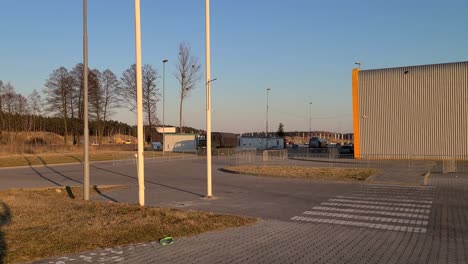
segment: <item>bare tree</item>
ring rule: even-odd
[[[95,120],[95,132],[97,136],[101,127],[102,117],[102,99],[103,101],[100,79],[101,74],[99,70],[95,69],[89,72],[88,84],[89,86],[89,114],[91,118]]]
[[[120,85],[119,81],[114,73],[111,70],[107,69],[102,73],[100,80],[101,85],[103,92],[103,117],[105,122],[113,113],[112,109],[113,110],[119,106],[119,99],[117,95],[117,92]]]
[[[63,121],[64,130],[64,144],[67,144],[68,127],[67,118],[69,117],[70,103],[72,100],[69,98],[73,96],[73,89],[72,87],[73,83],[73,79],[69,71],[65,67],[60,67],[52,72],[45,84],[44,92],[46,96],[47,110],[52,113],[54,113],[62,117]]]
[[[4,112],[9,113],[14,113],[14,109],[15,97],[16,94],[14,86],[9,81],[8,83],[4,85],[3,102],[3,104]]]
[[[84,66],[82,63],[78,63],[70,72],[71,77],[73,81],[71,89],[71,94],[69,97],[69,110],[71,118],[71,130],[73,138],[73,144],[79,144],[79,130],[83,129],[84,109]],[[91,72],[92,71],[88,70],[88,82],[91,83]]]
[[[3,111],[3,97],[5,92],[5,88],[2,80],[0,80],[0,115]]]
[[[159,77],[156,69],[155,69],[149,65],[146,65],[143,67],[142,74],[143,98],[144,106],[143,106],[145,113],[147,121],[147,126],[148,124],[150,130],[152,129],[153,125],[159,122],[156,116],[157,102],[159,101],[158,96],[157,80]]]
[[[34,89],[32,93],[28,96],[29,106],[29,111],[33,116],[37,116],[42,114],[43,104],[41,95],[38,93],[36,89]]]
[[[176,67],[176,71],[174,74],[175,78],[179,81],[180,85],[180,101],[179,124],[179,130],[182,134],[183,106],[183,102],[186,97],[190,94],[190,92],[196,88],[196,83],[201,79],[200,70],[200,65],[197,57],[191,55],[191,52],[189,44],[182,42],[179,46],[179,52],[178,61]]]
[[[121,100],[125,106],[126,107],[132,112],[136,112],[136,102],[137,98],[136,89],[136,67],[134,63],[130,68],[124,71],[121,78],[121,85],[119,88],[119,95],[121,98]]]
[[[28,103],[27,98],[20,94],[14,93],[13,96],[12,113],[18,114],[21,115],[26,115],[28,112]]]
[[[96,69],[95,69],[90,72],[89,84],[90,100],[90,112],[92,116],[95,120],[96,126],[96,132],[98,139],[99,143],[102,144],[102,139],[106,126],[106,122],[112,113],[112,110],[118,106],[118,101],[117,92],[119,85],[118,79],[115,74],[111,71],[107,69],[102,73]]]
[[[40,116],[42,113],[43,104],[41,96],[37,91],[35,88],[32,93],[28,96],[29,106],[29,112],[31,115],[30,120],[31,118],[31,127],[28,129],[31,130],[36,131],[36,117]],[[37,143],[37,137],[34,137],[34,141],[36,145]]]
[[[75,66],[70,72],[71,75],[73,79],[73,98],[75,103],[73,107],[76,109],[77,115],[79,120],[83,120],[84,106],[84,66],[81,62],[75,65]],[[92,72],[88,70],[88,78],[91,73]]]
[[[156,105],[159,100],[158,98],[159,96],[157,85],[157,79],[159,78],[157,70],[150,65],[144,65],[142,68],[142,77],[143,99],[143,110],[145,114],[147,124],[151,129],[154,124],[158,123],[156,116]],[[135,112],[137,107],[136,102],[137,98],[136,93],[136,68],[135,64],[128,69],[123,73],[121,80],[121,86],[119,90],[119,94],[123,103],[125,104],[130,111]]]
[[[5,120],[3,112],[4,112],[3,105],[4,107],[3,103],[5,90],[2,79],[1,81],[0,79],[0,138],[1,140],[2,128],[6,127],[5,126]]]

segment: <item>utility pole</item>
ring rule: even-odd
[[[142,69],[141,46],[141,35],[140,4],[140,0],[134,0],[135,10],[135,40],[136,62],[136,73],[137,107],[137,127],[138,149],[137,153],[138,165],[137,164],[138,172],[139,198],[139,205],[144,207],[145,203],[145,198],[144,175],[144,160],[143,127],[143,114],[142,91]]]
[[[266,149],[268,149],[268,130],[269,114],[269,92],[271,89],[272,88],[267,88],[267,96],[266,113]]]
[[[165,65],[168,61],[169,60],[165,59],[161,62],[163,62],[163,136],[162,145],[163,157],[165,154],[165,147],[164,149],[165,141]]]
[[[87,27],[87,0],[83,0],[83,66],[84,88],[84,124],[84,144],[83,148],[84,156],[84,171],[83,190],[83,194],[84,200],[89,200],[89,188],[90,184],[89,173],[89,138],[88,115],[88,50]]]
[[[309,110],[309,141],[310,143],[311,135],[311,112],[312,102],[309,102],[310,109]]]

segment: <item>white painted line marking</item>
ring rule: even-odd
[[[380,201],[387,201],[402,202],[415,203],[419,203],[432,204],[433,202],[434,201],[423,200],[419,200],[403,199],[387,198],[369,197],[348,196],[337,196],[337,198],[352,199],[370,200],[375,201],[373,200]]]
[[[359,187],[362,188],[386,188],[405,189],[429,189],[427,190],[435,189],[435,187],[433,186],[410,186],[396,185],[378,184],[370,184],[366,185],[363,185]]]
[[[373,209],[380,210],[396,211],[403,212],[423,213],[428,214],[430,213],[430,210],[420,209],[409,208],[395,207],[381,206],[365,205],[346,203],[331,203],[325,202],[320,205],[335,206],[341,206],[357,208]]]
[[[427,215],[408,213],[393,212],[381,211],[368,210],[364,210],[345,208],[325,207],[321,206],[317,206],[312,208],[314,210],[332,211],[337,212],[356,213],[369,214],[373,214],[389,216],[409,217],[414,218],[425,219],[429,219],[429,216]]]
[[[395,228],[400,227],[400,232],[402,232],[403,231],[402,226],[388,225],[375,225],[363,222],[349,221],[335,220],[331,220],[330,224],[334,224],[350,226],[366,227],[375,229],[390,230],[398,230]],[[324,219],[298,216],[295,216],[291,218],[291,220],[300,221],[311,222],[315,222],[322,223]],[[405,232],[426,233],[427,229],[426,228],[412,227],[405,227]]]
[[[382,217],[368,216],[364,216],[348,214],[337,214],[324,212],[310,211],[306,211],[302,214],[318,216],[333,217],[352,219],[358,220],[373,221],[389,222],[403,224],[420,225],[424,225],[425,227],[428,223],[428,221],[412,220],[408,219],[394,218]]]
[[[411,193],[394,192],[390,191],[389,192],[375,191],[353,191],[352,193],[353,197],[355,195],[375,196],[379,197],[383,196],[396,197],[401,197],[413,199],[424,200],[432,200],[434,196],[435,195],[427,195],[425,194],[423,195]]]
[[[366,193],[357,193],[355,192],[351,194],[352,196],[361,197],[375,198],[377,199],[383,197],[389,197],[397,199],[408,199],[408,198],[420,201],[431,201],[433,200],[433,196],[427,197],[416,196],[410,195],[396,195],[395,193],[391,194],[386,194],[388,195],[383,196],[379,193],[372,193],[374,194]]]
[[[329,201],[336,202],[354,203],[367,204],[383,205],[396,206],[408,207],[421,208],[429,208],[432,206],[430,205],[413,204],[403,203],[394,203],[388,202],[368,201],[358,200],[342,199],[329,199]]]

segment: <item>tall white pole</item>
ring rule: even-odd
[[[83,190],[83,194],[84,200],[89,200],[89,187],[90,183],[89,174],[89,138],[88,115],[88,55],[87,24],[87,0],[83,0],[83,58],[84,94],[84,99],[83,97],[84,105],[84,114],[83,112],[84,120],[84,145],[83,149],[84,159],[84,171]]]
[[[139,196],[139,206],[145,206],[145,198],[144,175],[144,155],[143,132],[143,115],[142,92],[142,73],[141,38],[140,11],[140,0],[135,0],[135,38],[136,60],[136,77],[137,99],[137,125],[138,149],[137,153],[138,161],[138,174]]]
[[[205,26],[206,36],[206,137],[207,159],[207,196],[208,198],[212,196],[212,175],[211,152],[211,111],[210,107],[211,103],[210,86],[210,25],[210,4],[209,0],[205,0],[206,14]]]
[[[270,92],[271,88],[267,88],[267,122],[266,133],[266,137],[268,137],[268,93]],[[268,138],[267,140],[267,149],[268,147]]]
[[[164,149],[165,141],[165,65],[167,61],[169,60],[165,59],[163,61],[163,136],[162,145],[163,157],[165,154],[165,147]]]
[[[309,140],[310,142],[311,134],[311,110],[312,102],[309,102],[309,107],[310,105],[309,110]]]

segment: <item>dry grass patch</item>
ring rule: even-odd
[[[232,166],[225,169],[238,173],[259,176],[285,177],[290,178],[298,178],[320,180],[356,181],[363,181],[379,171],[375,169],[345,168],[330,168],[316,167],[294,166]]]
[[[78,163],[83,161],[83,153],[53,153],[51,154],[27,155],[20,155],[0,156],[0,167],[34,166],[35,165],[46,165],[70,163]],[[116,152],[104,151],[97,151],[93,153],[90,153],[89,158],[91,162],[98,161],[106,161],[119,160],[134,159],[134,154],[137,152],[127,151],[120,151]],[[146,151],[144,156],[147,158],[162,158],[162,152]],[[187,155],[182,153],[165,153],[165,157],[169,157]]]
[[[15,263],[99,248],[108,247],[133,243],[154,241],[168,235],[175,237],[189,236],[209,231],[241,226],[256,222],[256,219],[210,213],[150,207],[141,207],[134,205],[94,201],[82,202],[82,188],[66,188],[35,189],[25,190],[17,189],[0,192],[0,202],[1,226],[0,241],[2,237],[7,250],[3,254],[5,263]]]

